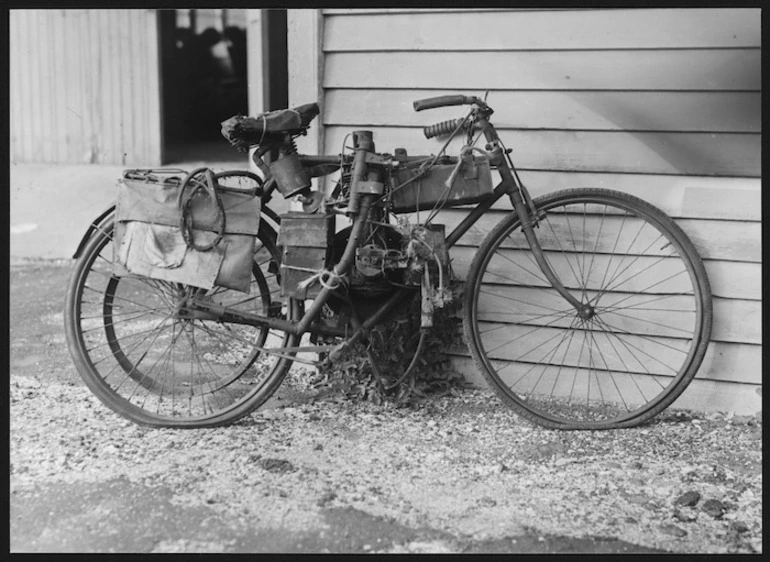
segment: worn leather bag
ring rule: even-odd
[[[215,184],[216,201],[202,193],[179,194],[186,182],[172,171],[156,170],[129,170],[119,182],[116,212],[114,255],[114,274],[119,276],[136,275],[208,289],[218,286],[249,292],[260,214],[260,200],[253,192],[222,188]],[[179,203],[186,200],[185,206]]]

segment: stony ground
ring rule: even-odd
[[[106,409],[82,386],[67,354],[62,327],[63,286],[72,268],[69,263],[17,262],[11,268],[10,480],[11,551],[184,552],[623,552],[756,553],[762,550],[762,427],[760,419],[717,414],[698,415],[670,410],[643,428],[599,432],[561,432],[542,429],[522,421],[485,390],[471,389],[405,409],[352,402],[306,388],[299,370],[263,410],[227,428],[187,431],[157,430],[137,426]]]

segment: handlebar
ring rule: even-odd
[[[413,106],[415,111],[419,111],[441,107],[449,106],[477,104],[483,106],[487,105],[482,100],[475,96],[453,95],[444,95],[446,96],[441,96],[414,101]]]
[[[441,107],[461,105],[474,105],[478,106],[477,111],[481,111],[484,115],[491,115],[492,110],[485,102],[476,96],[454,95],[445,95],[413,101],[413,106],[415,111],[419,111]],[[438,136],[452,133],[462,123],[463,119],[454,119],[435,124],[424,128],[423,131],[426,138],[429,139]]]

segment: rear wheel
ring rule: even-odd
[[[68,289],[65,310],[65,328],[70,352],[81,376],[87,385],[108,407],[139,424],[162,427],[209,427],[230,423],[250,413],[268,399],[278,387],[292,364],[291,353],[280,349],[296,345],[294,336],[267,328],[218,322],[213,320],[180,318],[176,311],[181,301],[190,296],[207,299],[214,304],[258,314],[296,318],[301,304],[291,300],[287,306],[280,301],[277,275],[279,259],[274,232],[262,222],[260,227],[249,293],[217,287],[210,291],[189,286],[136,276],[116,277],[113,273],[113,223],[108,219],[92,237],[78,261]]]
[[[473,261],[468,276],[464,322],[467,341],[474,361],[498,395],[521,415],[544,427],[566,429],[600,429],[635,426],[653,417],[673,402],[691,381],[703,359],[710,336],[712,320],[711,292],[705,269],[693,245],[681,229],[661,211],[639,199],[626,194],[600,189],[577,189],[550,194],[534,201],[540,217],[535,233],[554,272],[569,291],[588,308],[581,315],[550,284],[535,261],[515,213],[508,216],[487,235]]]

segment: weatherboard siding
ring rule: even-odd
[[[489,89],[488,102],[496,110],[492,118],[533,196],[571,187],[609,187],[641,197],[669,213],[692,239],[704,261],[714,292],[713,342],[695,381],[675,404],[686,407],[754,412],[761,409],[761,283],[761,50],[759,9],[678,9],[478,10],[333,9],[321,11],[315,47],[322,61],[316,65],[321,96],[308,89],[289,92],[297,102],[305,95],[320,97],[322,112],[316,128],[322,152],[337,155],[348,132],[359,129],[373,130],[377,151],[390,152],[401,146],[411,154],[429,154],[441,149],[441,140],[425,140],[421,127],[460,116],[461,108],[444,108],[416,113],[410,104],[416,99],[455,93],[482,95]],[[502,200],[461,239],[453,255],[457,271],[464,272],[483,237],[508,209]],[[462,219],[466,211],[458,208],[440,213],[449,230]],[[472,380],[481,381],[470,362],[458,356],[458,363]],[[294,42],[297,54],[306,48]],[[295,72],[304,64],[295,59]]]

